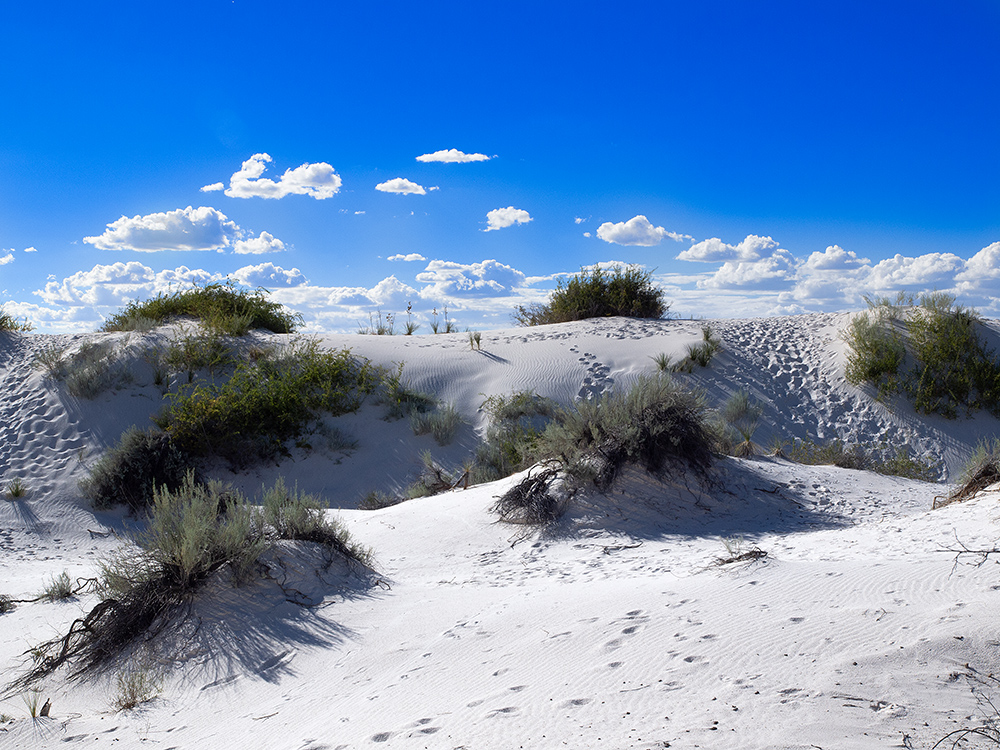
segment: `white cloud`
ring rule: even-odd
[[[492,210],[487,213],[488,228],[484,231],[490,231],[502,229],[517,224],[523,224],[533,220],[529,213],[525,210],[510,206],[506,208],[500,208]]]
[[[404,178],[395,178],[376,185],[375,189],[382,192],[401,194],[408,194],[425,195],[427,191],[423,186]]]
[[[255,266],[246,266],[236,270],[232,275],[236,279],[242,284],[251,287],[295,287],[307,284],[307,278],[296,268],[286,270],[269,262],[265,262]]]
[[[354,212],[354,215],[364,215],[366,212],[363,210],[358,210]]]
[[[588,220],[580,217],[576,217],[574,221],[577,225],[581,224]]]
[[[977,252],[967,263],[964,270],[955,277],[960,281],[977,281],[1000,278],[1000,242],[995,242]]]
[[[871,263],[868,259],[860,258],[852,251],[847,251],[837,245],[827,246],[823,253],[813,252],[805,262],[804,271],[829,271],[861,268]]]
[[[6,255],[0,256],[0,266],[8,264],[14,262],[13,248],[12,250],[7,251]]]
[[[718,238],[711,238],[697,243],[677,255],[678,260],[705,262],[738,261],[754,261],[771,255],[778,247],[778,243],[770,237],[763,237],[755,235],[748,235],[743,241],[736,245],[728,245]]]
[[[951,284],[958,274],[965,269],[966,262],[952,253],[931,253],[920,256],[910,257],[897,254],[892,258],[881,261],[872,268],[868,283],[871,289],[883,291],[894,290],[929,290]]]
[[[426,261],[425,257],[418,253],[410,253],[405,255],[399,254],[390,256],[387,260],[392,261],[404,261],[408,262],[419,261]]]
[[[279,199],[289,195],[308,195],[318,200],[329,198],[339,191],[342,181],[331,165],[324,162],[314,163],[305,163],[294,169],[288,169],[277,182],[261,176],[266,168],[265,164],[273,161],[272,157],[265,153],[258,153],[243,162],[240,170],[232,175],[229,188],[225,190],[225,196],[244,198],[257,197]]]
[[[490,259],[479,263],[463,264],[448,261],[434,260],[429,263],[423,272],[417,274],[416,280],[426,285],[420,293],[423,298],[443,299],[454,295],[465,296],[506,296],[525,284],[525,275],[512,267]]]
[[[426,154],[416,157],[416,161],[427,162],[462,163],[469,162],[485,161],[490,159],[489,156],[479,153],[468,154],[456,149],[448,149]]]
[[[23,252],[28,253],[33,253],[38,251],[35,247],[32,246],[30,247],[25,248]]]
[[[584,232],[583,235],[584,237],[591,238],[592,236],[591,232],[587,231],[589,232]]]
[[[669,231],[662,227],[654,227],[644,215],[638,215],[625,222],[613,223],[608,221],[600,225],[597,231],[597,236],[607,242],[621,245],[644,246],[653,246],[658,244],[667,237],[678,242],[692,237]]]
[[[220,182],[216,182],[202,187],[200,189],[201,192],[208,192],[221,191],[225,188],[224,183]]]
[[[788,250],[777,248],[771,256],[755,260],[741,261],[727,261],[713,276],[698,285],[703,288],[719,289],[738,288],[751,288],[761,290],[787,288],[793,280],[799,263]]]
[[[273,237],[270,233],[263,231],[258,237],[246,240],[240,240],[235,243],[233,247],[233,252],[237,254],[262,254],[272,252],[281,252],[286,250],[285,244],[280,240]]]
[[[193,251],[217,250],[230,247],[235,240],[242,237],[243,232],[237,225],[216,209],[208,207],[188,208],[128,218],[123,216],[118,220],[107,225],[108,229],[101,235],[83,238],[84,242],[103,250],[131,250],[139,252],[156,252],[166,250]]]
[[[203,285],[221,279],[219,275],[198,269],[192,270],[183,265],[175,269],[157,272],[137,261],[104,265],[98,264],[88,271],[77,272],[60,281],[53,279],[48,281],[44,289],[35,292],[45,303],[77,307],[86,306],[95,308],[120,307],[132,299],[149,297],[161,292],[168,292],[179,286]]]

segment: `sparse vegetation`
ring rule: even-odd
[[[763,413],[763,409],[761,405],[751,398],[748,392],[744,390],[737,390],[727,401],[721,410],[721,415],[729,428],[742,438],[739,442],[733,441],[732,454],[738,457],[747,457],[755,455],[760,452],[760,448],[752,439]]]
[[[956,502],[960,502],[973,498],[988,487],[1000,482],[1000,439],[995,439],[980,441],[960,473],[956,488],[938,503],[936,499],[933,507],[941,507]]]
[[[162,678],[145,667],[138,667],[129,665],[116,674],[116,690],[110,701],[111,707],[117,711],[129,710],[154,699],[162,691]]]
[[[53,345],[42,351],[35,359],[36,366],[45,371],[48,377],[64,383],[71,394],[78,397],[92,399],[109,389],[116,388],[131,382],[132,376],[129,370],[116,354],[114,343],[109,341],[90,342],[82,343],[79,348],[71,352],[67,346]]]
[[[893,451],[884,443],[878,448],[869,451],[857,444],[847,444],[837,438],[822,444],[811,440],[795,441],[787,452],[788,459],[799,463],[815,465],[834,465],[841,468],[872,471],[883,475],[898,476],[929,482],[936,481],[939,470],[938,464],[929,460],[911,456],[907,447],[901,445]]]
[[[438,444],[442,446],[448,445],[452,440],[459,426],[462,422],[462,417],[453,404],[446,404],[429,411],[412,410],[410,416],[410,423],[415,435],[420,435],[430,433]]]
[[[370,561],[370,552],[352,542],[345,529],[325,514],[318,500],[294,490],[289,493],[282,480],[265,492],[262,507],[251,506],[241,494],[217,483],[199,484],[190,472],[177,492],[156,487],[147,529],[136,537],[136,545],[127,547],[103,562],[97,588],[101,601],[85,616],[75,621],[66,635],[38,646],[35,668],[13,684],[23,686],[69,662],[75,662],[75,676],[118,655],[154,626],[161,627],[178,613],[178,605],[189,598],[211,576],[225,569],[235,584],[251,579],[261,556],[283,538],[319,543],[335,554],[364,565]]]
[[[722,348],[722,343],[712,330],[710,326],[704,326],[702,329],[703,340],[696,344],[688,345],[686,360],[701,367],[708,367],[714,357]]]
[[[162,293],[146,301],[134,301],[105,321],[101,331],[148,330],[149,320],[158,325],[183,317],[193,317],[209,328],[224,334],[239,336],[252,329],[263,329],[278,333],[292,333],[303,324],[301,316],[268,299],[266,289],[250,290],[239,287],[231,280],[167,294]]]
[[[4,490],[5,497],[10,500],[15,500],[24,498],[27,494],[27,486],[23,479],[19,477],[15,477],[9,480]]]
[[[714,566],[723,566],[737,563],[752,562],[766,558],[768,554],[757,545],[748,545],[743,537],[733,537],[723,538],[722,542],[725,550],[725,554],[714,559]]]
[[[469,337],[470,349],[475,350],[481,350],[481,341],[482,337],[481,332],[477,331],[469,331],[468,333]]]
[[[916,306],[911,298],[901,296],[895,305],[884,299],[868,300],[870,310],[856,316],[843,334],[850,347],[846,372],[847,379],[854,384],[868,383],[876,387],[880,399],[902,392],[909,397],[918,412],[926,414],[939,413],[948,418],[957,418],[961,409],[968,413],[984,408],[995,416],[1000,416],[1000,362],[993,351],[988,349],[978,333],[979,317],[973,310],[955,305],[955,297],[942,293],[923,294]]]
[[[0,305],[0,332],[30,332],[34,327],[24,318],[17,318],[7,313]]]
[[[484,440],[477,446],[469,477],[473,483],[494,481],[525,469],[536,460],[538,439],[547,424],[555,416],[557,405],[550,399],[544,398],[531,391],[520,391],[507,396],[495,395],[486,398],[480,408],[490,417]]]
[[[373,490],[365,495],[359,502],[358,507],[361,510],[375,510],[395,505],[405,501],[405,498],[394,495],[378,490]]]
[[[513,315],[514,322],[523,326],[534,326],[600,317],[618,316],[660,319],[667,313],[669,306],[664,300],[664,292],[652,283],[651,272],[643,271],[636,266],[616,267],[609,272],[599,267],[585,269],[567,281],[560,280],[551,295],[547,304],[538,304],[518,307]]]
[[[13,599],[8,595],[4,594],[0,594],[0,614],[4,614],[12,611],[15,607]]]
[[[65,570],[57,576],[53,576],[50,581],[44,588],[38,598],[41,600],[53,602],[69,598],[74,594],[74,589],[73,582]]]
[[[380,309],[375,313],[369,313],[369,322],[367,326],[363,325],[359,326],[358,333],[362,335],[394,335],[395,316],[391,313],[386,313],[384,317]]]

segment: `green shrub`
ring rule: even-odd
[[[15,317],[7,313],[0,305],[0,332],[30,332],[34,327],[25,319]]]
[[[236,286],[231,280],[223,284],[217,283],[168,294],[161,293],[154,298],[142,302],[134,301],[104,322],[101,331],[138,330],[149,325],[148,321],[163,324],[179,317],[188,316],[198,319],[207,327],[229,335],[242,335],[252,329],[263,329],[278,333],[292,333],[303,324],[301,316],[268,299],[266,290],[259,288],[253,291]]]
[[[521,391],[508,395],[492,395],[485,399],[480,408],[490,417],[484,440],[477,446],[470,472],[470,481],[475,484],[497,480],[525,469],[537,460],[537,445],[539,437],[547,424],[555,415],[558,407],[552,400],[539,396],[532,391]]]
[[[876,387],[880,398],[902,391],[909,397],[917,411],[926,414],[939,413],[948,418],[956,418],[962,408],[968,413],[984,408],[995,416],[1000,416],[1000,361],[986,346],[978,334],[979,318],[974,311],[954,304],[956,298],[944,293],[932,293],[921,296],[918,305],[901,310],[884,299],[868,300],[872,311],[855,316],[843,335],[850,347],[846,371],[847,380],[853,384],[870,383]],[[913,302],[912,298],[900,297],[900,302]],[[907,359],[912,363],[909,369],[903,369]],[[900,333],[899,326],[906,332],[905,336]]]
[[[512,316],[517,325],[530,326],[557,323],[600,317],[622,316],[637,318],[662,318],[670,307],[664,300],[664,292],[652,284],[650,272],[644,272],[634,265],[623,269],[616,266],[610,273],[598,267],[591,270],[584,269],[577,275],[566,281],[560,280],[551,295],[548,303],[543,305],[519,306]]]
[[[415,435],[420,435],[430,433],[438,444],[444,446],[451,442],[458,427],[463,421],[461,416],[453,404],[447,404],[430,411],[422,412],[418,410],[411,410],[410,423]]]
[[[192,382],[194,371],[206,369],[213,373],[234,363],[233,349],[217,330],[210,329],[200,329],[195,331],[185,330],[170,343],[159,358],[159,362],[177,371],[186,371],[188,375],[188,383]]]
[[[592,479],[597,486],[603,488],[610,486],[620,469],[627,464],[640,465],[653,474],[669,474],[671,470],[684,467],[702,475],[706,474],[713,461],[713,448],[718,438],[702,396],[681,386],[667,375],[641,376],[628,391],[610,394],[598,399],[578,401],[573,409],[560,409],[555,419],[540,436],[538,450],[540,455],[559,459],[569,473],[581,479]]]
[[[191,465],[191,459],[167,434],[153,429],[141,430],[131,426],[121,437],[117,445],[105,453],[92,468],[88,477],[81,482],[81,488],[99,510],[123,504],[134,510],[148,508],[154,497],[154,486],[173,491],[180,487]]]
[[[709,326],[702,327],[703,340],[697,344],[688,345],[686,360],[701,367],[708,367],[714,357],[722,348],[722,343]],[[685,362],[678,364],[678,369],[684,369]],[[687,371],[690,372],[692,368],[686,367]]]
[[[15,500],[23,498],[27,495],[27,487],[25,482],[19,477],[13,477],[7,484],[4,490],[5,496],[10,500]]]
[[[358,409],[366,397],[381,388],[386,380],[386,372],[365,359],[352,356],[348,350],[337,351],[321,350],[315,341],[273,357],[239,364],[230,378],[223,384],[189,385],[169,396],[171,403],[154,420],[182,451],[194,456],[219,456],[241,466],[253,457],[268,458],[287,453],[284,441],[300,435],[309,422],[325,412],[336,416]]]
[[[433,409],[437,403],[435,397],[431,394],[416,391],[402,380],[402,367],[400,363],[394,373],[385,372],[379,402],[387,407],[386,420],[394,420],[409,417],[415,412],[423,413]]]
[[[913,457],[905,446],[900,446],[893,451],[884,441],[878,448],[867,450],[859,444],[847,444],[837,438],[826,443],[820,444],[810,440],[794,442],[787,454],[788,458],[799,463],[813,465],[833,465],[843,468],[858,470],[866,470],[885,475],[898,476],[929,482],[936,481],[940,467],[933,462]]]
[[[56,345],[49,346],[37,355],[34,364],[44,370],[48,377],[66,384],[67,390],[74,396],[91,399],[108,389],[120,387],[132,380],[131,372],[117,356],[112,342],[85,342],[75,351],[68,353],[68,347]]]

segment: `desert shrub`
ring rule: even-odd
[[[939,502],[935,500],[934,507],[940,507],[955,502],[959,502],[973,498],[988,487],[1000,481],[1000,439],[995,439],[980,441],[960,472],[957,487]]]
[[[898,476],[930,482],[936,481],[939,471],[939,466],[932,461],[911,456],[907,446],[900,446],[893,450],[885,442],[869,451],[859,444],[848,444],[837,438],[825,443],[817,443],[811,440],[793,442],[787,453],[788,458],[799,463],[815,465],[833,465],[843,468],[858,470],[866,470],[889,476]]]
[[[53,576],[48,584],[43,589],[38,599],[51,602],[66,599],[72,596],[74,592],[73,582],[65,570],[57,576]]]
[[[134,510],[145,509],[154,499],[154,486],[171,491],[179,488],[191,466],[191,459],[175,442],[170,435],[153,429],[141,430],[131,427],[122,435],[117,445],[101,457],[80,485],[84,493],[100,510],[123,504]]]
[[[670,308],[664,300],[664,292],[652,283],[651,272],[643,271],[636,266],[616,267],[609,272],[598,267],[586,269],[566,281],[560,279],[547,304],[538,304],[518,307],[512,317],[517,325],[530,326],[557,323],[600,317],[622,316],[637,318],[661,318]]]
[[[395,372],[385,372],[381,393],[378,401],[386,407],[386,420],[393,420],[411,416],[415,412],[423,413],[433,409],[438,403],[432,394],[417,391],[409,386],[402,378],[402,365],[399,365]]]
[[[177,371],[188,371],[188,382],[192,382],[194,371],[206,369],[213,373],[232,364],[234,360],[233,349],[217,330],[201,328],[194,331],[186,330],[172,340],[160,357],[161,363]]]
[[[33,330],[33,326],[25,318],[17,318],[7,313],[0,305],[0,332],[28,332]]]
[[[120,671],[116,675],[116,689],[110,701],[112,707],[117,711],[129,710],[149,701],[156,697],[162,689],[162,679],[147,668],[131,666]]]
[[[983,408],[1000,417],[1000,364],[994,352],[988,349],[978,333],[979,317],[973,310],[955,305],[955,297],[944,293],[922,294],[918,305],[907,307],[904,314],[887,300],[867,300],[872,310],[855,317],[843,334],[850,347],[846,371],[847,380],[855,384],[866,382],[876,386],[880,397],[902,391],[909,397],[917,411],[926,414],[939,413],[948,418],[956,418],[962,409],[969,413]],[[905,336],[898,331],[899,326],[906,332]],[[913,303],[911,298],[899,300]]]
[[[226,568],[234,585],[246,581],[252,575],[264,553],[273,548],[278,540],[291,538],[316,542],[351,561],[366,563],[371,552],[353,543],[344,528],[326,518],[317,501],[296,491],[289,493],[282,482],[265,492],[264,507],[251,506],[241,494],[217,483],[200,484],[190,472],[176,493],[164,488],[156,488],[146,529],[135,537],[136,544],[122,549],[102,563],[97,591],[102,600],[86,615],[73,623],[66,635],[35,647],[39,657],[35,668],[11,685],[27,685],[70,661],[76,662],[74,676],[104,663],[120,654],[141,637],[161,631],[178,612],[180,605],[189,599],[210,576]]]
[[[278,333],[292,333],[303,324],[301,316],[268,299],[266,290],[259,288],[253,291],[236,286],[231,280],[223,284],[217,283],[168,294],[162,293],[149,300],[131,302],[104,322],[101,331],[136,330],[138,325],[146,326],[150,320],[158,325],[183,316],[198,318],[205,326],[230,335],[242,335],[252,329],[263,329]]]
[[[430,433],[438,444],[442,446],[448,445],[452,440],[459,426],[463,421],[461,416],[453,404],[445,404],[431,411],[420,411],[415,409],[411,411],[410,420],[411,427],[415,435],[420,435]]]
[[[525,469],[537,459],[536,445],[543,430],[556,413],[557,405],[550,399],[544,398],[531,391],[521,391],[506,395],[492,395],[485,399],[480,408],[490,417],[484,440],[477,446],[470,471],[470,481],[477,483],[494,481]]]
[[[620,469],[628,464],[637,464],[656,475],[669,474],[673,469],[684,468],[705,476],[712,463],[716,436],[702,395],[683,387],[667,375],[640,376],[629,390],[604,396],[599,399],[578,401],[572,409],[560,409],[555,419],[540,436],[538,448],[540,455],[558,458],[569,473],[580,479],[592,480],[600,489],[610,486]]]
[[[298,435],[323,412],[337,416],[358,409],[366,397],[380,389],[386,378],[386,372],[365,359],[352,356],[348,350],[335,351],[321,350],[315,341],[272,357],[238,364],[232,376],[223,384],[189,385],[170,396],[171,402],[154,420],[182,451],[194,456],[220,456],[239,466],[254,457],[267,458],[286,453],[285,441]]]
[[[8,613],[14,609],[15,605],[13,599],[8,595],[4,594],[0,594],[0,614]]]
[[[748,392],[742,389],[733,393],[723,406],[720,412],[721,416],[730,429],[737,433],[742,440],[734,444],[731,450],[734,456],[747,457],[757,454],[760,449],[752,440],[760,421],[763,411],[762,406],[750,397]]]
[[[36,356],[34,364],[45,372],[48,377],[65,383],[67,388],[72,395],[83,398],[94,398],[101,393],[111,388],[117,388],[131,381],[131,373],[122,361],[117,357],[113,342],[87,342],[71,353],[68,347],[56,345],[46,348]]]
[[[364,495],[358,504],[358,510],[375,510],[383,508],[390,507],[403,502],[406,498],[394,495],[378,490],[374,490]]]

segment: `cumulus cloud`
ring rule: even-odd
[[[189,251],[207,251],[227,248],[243,234],[242,230],[218,210],[209,207],[188,208],[128,218],[124,216],[109,225],[103,234],[84,238],[84,242],[103,250],[131,250],[141,252],[156,252],[166,250]]]
[[[408,262],[419,261],[426,261],[425,257],[418,253],[410,253],[405,255],[401,254],[396,254],[388,257],[388,261],[404,261]]]
[[[8,264],[14,261],[13,249],[6,251],[6,255],[0,255],[0,266]]]
[[[847,251],[837,245],[827,246],[824,252],[813,252],[805,262],[804,271],[825,271],[852,270],[861,268],[871,263],[867,258],[860,258],[852,251]]]
[[[446,298],[453,295],[470,296],[506,296],[525,283],[525,275],[516,269],[490,258],[479,263],[467,264],[437,260],[430,261],[424,271],[416,275],[417,281],[426,285],[420,292],[421,296],[427,298]]]
[[[286,250],[285,244],[280,240],[274,237],[269,233],[263,230],[257,238],[236,241],[233,247],[233,252],[237,254],[262,254],[272,252],[281,252]]]
[[[293,287],[305,285],[308,279],[296,268],[286,270],[269,262],[265,262],[255,266],[245,266],[237,270],[231,275],[241,283],[250,287]]]
[[[258,153],[243,162],[240,170],[232,175],[229,187],[225,191],[226,196],[244,198],[258,197],[273,199],[279,199],[289,195],[308,195],[318,200],[326,199],[339,192],[342,181],[331,165],[324,162],[314,163],[305,163],[294,169],[288,169],[278,181],[260,177],[266,169],[266,164],[273,161],[272,157],[265,153]]]
[[[23,252],[28,253],[33,253],[38,251],[35,247],[32,246],[30,247],[25,248]]]
[[[1000,241],[991,244],[977,252],[966,264],[965,269],[955,277],[960,281],[977,281],[1000,278]]]
[[[404,178],[395,178],[376,185],[375,189],[382,192],[401,194],[408,194],[425,195],[427,191],[423,186]]]
[[[488,228],[484,231],[490,231],[502,229],[517,224],[523,224],[533,220],[529,213],[525,210],[510,206],[506,208],[500,208],[492,210],[487,213]]]
[[[416,157],[416,160],[422,162],[434,162],[457,163],[476,162],[490,160],[489,156],[479,153],[468,154],[453,148],[454,149],[441,150]]]
[[[183,265],[175,269],[156,272],[136,260],[126,263],[119,262],[107,265],[98,264],[88,271],[77,272],[60,281],[53,278],[47,282],[45,288],[34,293],[47,303],[77,307],[86,306],[97,308],[110,307],[120,307],[132,299],[149,297],[182,286],[203,285],[220,279],[219,275],[198,269],[192,270]]]
[[[736,245],[731,245],[723,242],[718,238],[712,238],[696,243],[690,248],[678,254],[677,259],[689,261],[708,262],[737,261],[752,261],[770,256],[779,244],[770,237],[763,237],[755,235],[748,235],[743,241]]]
[[[598,227],[597,236],[607,242],[621,245],[642,246],[654,246],[660,243],[663,239],[668,238],[678,241],[693,239],[689,236],[669,231],[662,227],[654,227],[645,215],[638,215],[625,222],[613,223],[607,221]]]
[[[224,183],[220,182],[216,182],[202,187],[200,189],[201,192],[208,192],[221,191],[225,188]]]
[[[926,290],[949,285],[960,272],[965,269],[965,261],[952,253],[930,253],[921,256],[909,257],[897,254],[892,258],[881,261],[872,268],[868,283],[871,288],[879,290]]]

